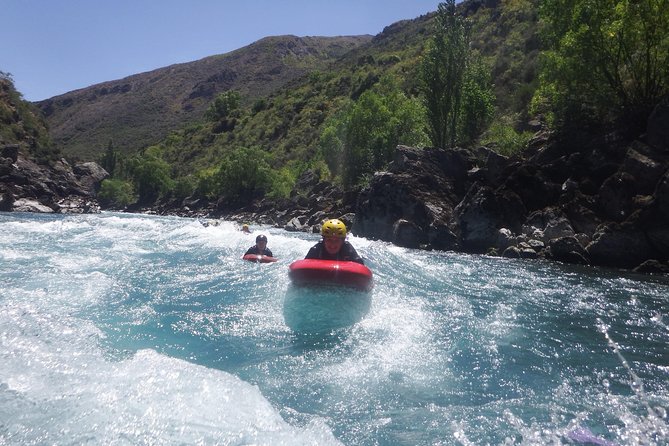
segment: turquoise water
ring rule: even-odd
[[[368,294],[338,289],[292,288],[287,277],[288,264],[303,256],[318,236],[252,226],[253,235],[243,235],[233,223],[205,227],[196,220],[108,213],[88,216],[0,215],[0,445],[60,444],[389,445],[498,445],[581,444],[669,445],[669,280],[551,263],[410,250],[356,237],[349,238],[375,274],[375,288]],[[280,261],[274,264],[252,264],[239,259],[260,231],[268,235],[269,246]]]

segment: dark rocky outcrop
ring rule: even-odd
[[[17,144],[0,147],[0,211],[8,212],[73,213],[92,213],[101,211],[95,196],[101,182],[108,176],[107,172],[94,162],[77,164],[73,167],[63,159],[45,164],[39,164],[24,155]]]
[[[403,246],[433,249],[450,249],[475,253],[500,253],[506,257],[525,258],[541,257],[563,262],[635,269],[640,272],[666,272],[669,268],[669,140],[666,130],[669,126],[669,112],[666,104],[661,104],[650,117],[647,136],[631,141],[616,133],[591,138],[587,143],[576,145],[558,140],[546,133],[537,134],[524,156],[507,159],[483,148],[471,153],[458,149],[415,149],[399,146],[394,161],[387,172],[379,172],[360,194],[353,231],[363,236],[386,240]]]
[[[399,146],[396,151],[394,159],[387,172],[380,172],[375,175],[369,187],[360,193],[356,209],[355,231],[366,236],[390,241],[401,246],[431,248],[447,250],[457,248],[457,237],[450,228],[454,215],[454,211],[468,187],[468,173],[474,162],[473,157],[469,152],[462,150],[445,151],[434,149],[421,149]]]

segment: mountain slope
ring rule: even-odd
[[[226,54],[207,57],[194,62],[178,64],[73,91],[37,103],[47,120],[54,143],[68,156],[89,159],[96,158],[111,142],[116,150],[128,153],[158,142],[169,134],[172,130],[202,119],[203,113],[218,93],[231,89],[237,90],[248,103],[268,95],[311,70],[324,68],[332,61],[354,48],[371,40],[371,36],[325,37],[278,36],[265,38],[248,46]]]
[[[388,73],[400,82],[402,90],[411,96],[418,96],[418,64],[425,47],[433,32],[435,12],[417,18],[393,23],[376,36],[324,38],[270,37],[230,53],[172,66],[75,91],[39,103],[49,122],[52,138],[65,155],[89,160],[98,159],[111,142],[116,151],[131,155],[150,145],[162,144],[173,147],[169,162],[178,162],[175,173],[179,175],[215,165],[230,148],[258,146],[274,154],[278,166],[289,160],[309,160],[314,154],[324,124]],[[535,69],[538,50],[536,0],[467,0],[458,5],[461,13],[470,19],[473,26],[472,45],[490,67],[497,99],[497,118],[506,125],[521,129],[528,120],[527,108],[537,81]],[[231,129],[221,125],[204,122],[203,114],[217,94],[232,88],[240,93],[244,117]],[[177,141],[165,137],[174,132],[181,134]]]

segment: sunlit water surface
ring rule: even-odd
[[[391,445],[534,445],[538,444],[669,445],[669,281],[610,270],[577,268],[561,264],[409,250],[356,237],[349,238],[375,274],[375,288],[368,294],[341,289],[302,289],[291,287],[287,274],[289,262],[302,257],[318,236],[252,226],[253,235],[244,235],[231,221],[206,227],[196,220],[120,214],[57,216],[0,213],[0,445],[60,444]],[[252,264],[239,259],[261,231],[269,236],[269,246],[281,260],[274,264]]]

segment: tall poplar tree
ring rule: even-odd
[[[468,63],[469,53],[470,33],[471,27],[467,20],[456,12],[455,0],[449,0],[439,4],[436,19],[437,27],[436,32],[430,43],[421,65],[422,90],[424,94],[428,116],[431,142],[434,146],[439,147],[455,146],[457,138],[457,131],[462,99],[463,86]]]

